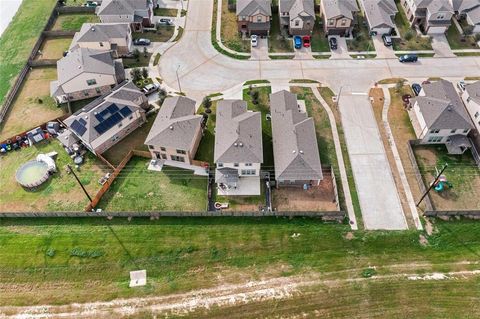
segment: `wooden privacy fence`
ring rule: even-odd
[[[480,219],[480,210],[468,210],[446,211],[438,211],[428,210],[424,212],[424,216],[426,217],[437,218],[452,218],[461,217],[473,219]]]

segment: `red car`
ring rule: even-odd
[[[302,38],[303,42],[303,46],[307,48],[310,47],[310,36],[305,36]]]

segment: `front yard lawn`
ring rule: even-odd
[[[311,38],[311,48],[312,52],[330,52],[330,48],[329,46],[328,39],[323,29],[322,23],[323,23],[322,17],[318,14],[317,13],[315,24]]]
[[[135,39],[141,38],[145,39],[149,39],[152,42],[165,42],[169,40],[173,35],[175,30],[175,26],[159,26],[156,31],[146,31],[142,33],[138,32],[132,34],[132,38]]]
[[[375,51],[374,45],[370,35],[368,27],[367,22],[363,15],[358,14],[356,20],[354,28],[352,32],[354,39],[352,40],[347,40],[347,46],[349,51]]]
[[[12,152],[0,157],[0,199],[0,211],[4,212],[8,211],[23,212],[58,211],[83,211],[88,203],[86,196],[79,187],[73,175],[66,173],[65,167],[68,163],[74,166],[72,160],[60,144],[57,139],[52,139],[38,143],[31,147]],[[35,159],[38,154],[43,153],[48,153],[54,151],[58,153],[56,160],[57,172],[53,174],[47,182],[39,187],[36,191],[26,191],[16,182],[15,175],[16,170],[25,162]],[[85,161],[76,173],[92,198],[99,189],[102,186],[98,183],[98,179],[107,173],[105,165],[88,152],[85,157]]]
[[[405,14],[398,0],[396,2],[396,4],[399,12],[397,14],[395,18],[395,23],[397,28],[399,32],[400,39],[396,38],[393,39],[393,46],[394,50],[399,51],[431,50],[433,50],[430,37],[424,37],[417,35],[416,30],[411,27]]]
[[[149,63],[152,53],[148,53],[147,52],[146,57],[143,52],[141,52],[138,59],[136,59],[133,57],[124,58],[122,59],[124,68],[126,69],[144,67],[148,67]]]
[[[25,81],[4,120],[0,127],[0,141],[21,133],[27,130],[66,114],[66,107],[58,107],[55,102],[50,96],[50,82],[57,79],[56,68],[49,67],[47,68],[35,68],[31,70],[27,76]]]
[[[101,22],[97,15],[93,14],[87,14],[81,13],[83,14],[62,14],[58,16],[52,29],[54,31],[79,31],[84,23],[96,23]]]
[[[455,50],[456,49],[474,49],[478,48],[477,44],[473,36],[465,36],[459,33],[459,32],[454,23],[452,23],[448,30],[446,34],[447,39],[451,48],[451,49]]]
[[[171,8],[155,8],[154,11],[154,15],[157,16],[165,16],[176,17],[177,15],[177,9]]]
[[[149,159],[134,156],[127,164],[113,183],[108,191],[104,195],[97,207],[107,211],[176,211],[180,212],[193,211],[205,211],[207,206],[207,177],[193,175],[192,171],[184,170],[172,167],[164,166],[161,172],[148,170]]]
[[[223,0],[222,3],[221,26],[221,41],[226,47],[238,52],[250,52],[250,40],[242,40],[241,36],[238,31],[235,11],[230,11],[228,8],[228,0]],[[215,2],[213,10],[217,12],[217,5]],[[216,20],[212,21],[215,25]],[[215,38],[215,34],[213,34],[213,38]],[[216,17],[216,15],[213,16]]]
[[[40,48],[41,54],[37,54],[36,59],[42,60],[45,59],[55,59],[57,60],[62,58],[64,51],[67,51],[72,41],[72,37],[67,37],[63,38],[55,38],[45,39]]]
[[[270,23],[271,27],[270,28],[270,35],[268,39],[269,53],[279,53],[292,52],[294,51],[293,46],[293,42],[292,38],[287,37],[287,32],[280,29],[280,24],[279,19],[278,12],[274,12],[272,15],[272,19]]]

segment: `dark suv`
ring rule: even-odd
[[[337,39],[333,37],[332,36],[329,40],[329,42],[331,50],[336,50],[338,48],[337,43]]]
[[[417,62],[418,60],[418,56],[414,54],[407,54],[400,56],[399,59],[400,62]]]

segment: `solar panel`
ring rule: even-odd
[[[87,122],[82,118],[81,118],[77,121],[81,123],[79,124],[83,124],[81,125],[85,126]]]
[[[71,129],[78,134],[78,135],[83,136],[83,135],[86,131],[86,127],[82,125],[79,121],[75,120],[71,125]]]
[[[122,121],[123,117],[118,113],[115,113],[94,127],[96,131],[100,134],[104,133],[117,124]]]
[[[112,114],[118,111],[119,109],[117,105],[115,104],[111,104],[111,105],[107,107],[107,111],[108,109],[111,114]]]
[[[122,117],[126,117],[132,113],[131,109],[128,107],[123,107],[124,108],[120,109],[120,113],[124,116]]]

